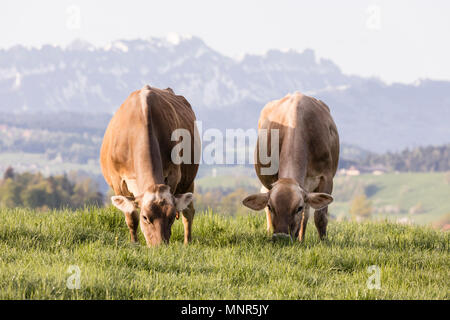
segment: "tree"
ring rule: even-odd
[[[22,200],[23,198],[23,202],[26,207],[35,208],[40,208],[44,206],[48,205],[49,201],[48,202],[49,195],[47,191],[47,186],[45,182],[36,185],[32,185],[27,188],[23,193]]]
[[[363,160],[359,164],[363,166],[381,166],[389,170],[400,171],[413,171],[420,172],[437,171],[441,172],[450,170],[450,144],[446,144],[448,145],[419,147],[411,150],[406,149],[398,153],[388,153],[380,155],[378,154],[370,154]]]
[[[12,167],[10,165],[5,171],[3,176],[3,180],[12,179],[14,178],[14,171]]]
[[[372,203],[367,198],[364,194],[362,194],[357,196],[352,200],[351,204],[350,213],[353,219],[358,220],[362,220],[370,218],[370,217],[372,213]]]
[[[19,174],[14,173],[13,168],[8,168],[4,175],[5,179],[1,180],[0,187],[0,206],[5,207],[18,207],[22,206],[44,210],[50,208],[60,208],[64,207],[77,208],[84,206],[85,204],[92,205],[103,205],[103,195],[100,191],[96,183],[89,177],[77,177],[76,181],[72,181],[65,175],[44,177],[40,172],[36,174],[27,172]]]
[[[75,185],[74,189],[74,193],[71,197],[72,202],[75,206],[79,207],[85,204],[92,205],[98,205],[96,206],[103,205],[104,200],[103,196],[98,190],[98,188],[91,178],[86,178],[81,181]]]
[[[3,207],[7,207],[9,208],[22,205],[22,201],[20,196],[21,192],[21,187],[17,182],[12,179],[9,178],[3,181],[2,182],[0,188],[0,205]]]

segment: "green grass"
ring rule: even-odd
[[[0,210],[0,299],[449,299],[449,262],[449,234],[422,227],[415,227],[384,223],[370,223],[364,224],[329,222],[329,241],[319,243],[314,225],[309,224],[305,243],[273,243],[265,232],[265,222],[262,214],[231,218],[209,213],[197,215],[195,219],[193,243],[184,247],[181,221],[175,221],[170,245],[147,249],[140,233],[140,245],[130,245],[123,215],[113,208],[88,208],[74,212],[70,210],[43,212],[22,209]],[[69,265],[77,265],[81,271],[81,289],[71,290],[66,287]],[[366,283],[370,275],[366,269],[373,264],[381,268],[381,290],[368,289]]]

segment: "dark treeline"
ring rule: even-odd
[[[415,172],[450,171],[450,144],[440,146],[428,146],[415,148],[411,150],[407,149],[398,153],[387,153],[379,155],[377,154],[369,154],[365,159],[360,162],[361,166],[373,167],[382,166],[388,171]]]
[[[105,129],[112,116],[111,114],[91,114],[70,112],[66,112],[45,113],[33,113],[29,112],[12,116],[6,113],[0,113],[0,124],[24,129],[37,130],[46,130],[51,131],[82,134],[87,133],[93,135],[103,135]]]
[[[70,177],[64,175],[44,177],[41,173],[17,173],[10,167],[5,172],[0,182],[0,207],[26,207],[45,210],[46,209],[73,208],[79,208],[85,205],[103,205],[104,197],[93,180],[88,177],[81,177],[71,172]]]

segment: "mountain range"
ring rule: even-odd
[[[240,59],[233,59],[214,50],[197,37],[178,37],[172,38],[155,38],[115,41],[103,47],[95,46],[79,39],[64,47],[47,45],[37,48],[18,46],[0,50],[0,113],[9,114],[13,117],[66,113],[98,116],[113,113],[132,91],[139,89],[145,84],[162,88],[171,87],[177,94],[181,94],[189,100],[204,127],[227,128],[255,128],[261,108],[268,102],[296,91],[322,99],[330,108],[340,133],[341,142],[358,146],[373,152],[397,151],[409,147],[432,144],[441,144],[450,142],[450,81],[420,80],[412,84],[386,83],[378,79],[346,74],[331,60],[317,58],[314,51],[310,49],[300,52],[293,50],[271,50],[262,55],[246,55]]]

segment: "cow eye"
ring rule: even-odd
[[[271,206],[269,205],[267,205],[268,210],[271,212],[273,212]]]
[[[303,206],[299,206],[297,210],[298,214],[299,213],[303,211]]]
[[[143,214],[143,218],[146,223],[153,223],[153,219],[154,221],[153,217],[148,217],[144,215]]]

